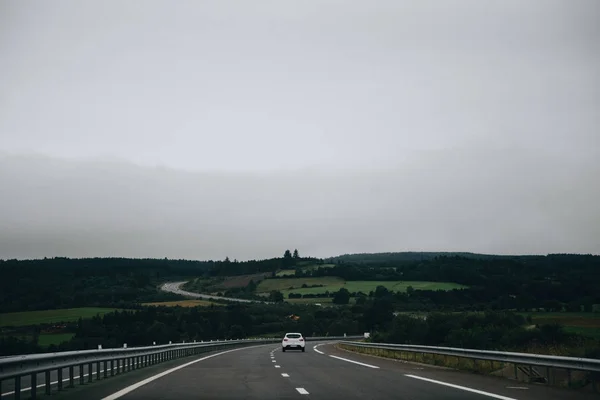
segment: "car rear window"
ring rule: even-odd
[[[299,334],[287,334],[286,337],[288,338],[292,338],[296,339],[301,337],[301,335]]]

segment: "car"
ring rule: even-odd
[[[303,335],[300,333],[286,333],[282,341],[282,351],[284,352],[289,349],[298,349],[305,353],[305,341]]]

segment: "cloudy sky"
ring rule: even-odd
[[[394,0],[358,1],[163,1],[43,2],[8,0],[0,3],[0,258],[116,256],[207,259],[272,257],[297,247],[304,255],[325,256],[357,252],[396,251],[466,251],[508,254],[564,252],[600,253],[600,3],[596,0],[408,1]]]

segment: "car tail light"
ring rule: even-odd
[[[284,338],[284,341],[288,341],[288,339],[286,338]]]
[[[299,341],[304,341],[303,338],[300,338]]]

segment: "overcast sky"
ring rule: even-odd
[[[383,251],[465,251],[508,254],[567,252],[600,253],[600,4],[597,0],[348,1],[104,1],[100,2],[3,0],[0,4],[0,258],[115,256],[209,259],[251,259],[282,255],[287,247],[314,256]]]

